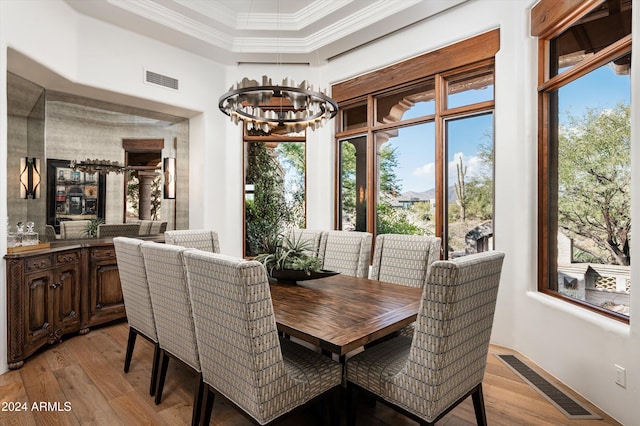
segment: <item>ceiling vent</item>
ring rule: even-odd
[[[175,78],[167,76],[154,72],[145,69],[145,82],[152,84],[161,86],[175,90],[179,90],[179,80]]]

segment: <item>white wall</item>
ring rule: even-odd
[[[501,29],[501,47],[496,57],[495,114],[496,171],[495,234],[496,247],[506,253],[492,342],[516,349],[626,425],[635,423],[640,416],[640,367],[640,326],[622,324],[536,293],[536,269],[537,245],[536,95],[537,43],[529,34],[529,10],[534,0],[475,0],[344,55],[320,68],[245,66],[224,68],[220,65],[76,14],[60,0],[21,1],[1,0],[0,5],[0,86],[6,87],[7,46],[12,47],[79,85],[128,96],[194,111],[190,121],[190,225],[212,227],[219,231],[223,252],[234,255],[241,254],[242,158],[241,129],[227,121],[217,109],[217,98],[235,81],[245,76],[257,78],[266,73],[276,80],[286,75],[297,80],[307,78],[325,88],[334,83],[430,51],[495,28]],[[333,125],[308,134],[308,228],[329,228],[333,225],[334,168]],[[178,94],[142,84],[142,67],[153,68],[180,79],[182,87]],[[5,286],[0,286],[0,371],[6,367],[6,337]],[[636,103],[633,109],[632,152],[633,164],[640,164],[639,136],[640,110]],[[640,168],[634,168],[633,227],[640,226]],[[6,181],[6,131],[0,132],[0,181]],[[614,363],[627,367],[627,389],[623,389],[614,384]],[[0,229],[5,230],[6,188],[0,186]],[[640,49],[639,9],[634,11],[635,51]],[[6,129],[6,96],[0,97],[0,128]],[[640,99],[638,73],[632,76],[633,99]],[[640,290],[631,294],[631,308],[640,306]],[[632,282],[640,282],[640,272],[632,268]],[[7,252],[4,237],[0,241],[0,253]],[[4,281],[5,271],[2,261],[0,275]]]
[[[495,248],[506,252],[505,260],[492,339],[493,343],[516,349],[597,405],[624,424],[637,424],[640,413],[640,371],[637,361],[640,357],[640,326],[633,322],[629,326],[542,295],[536,292],[537,226],[537,123],[536,98],[537,43],[529,34],[529,13],[534,1],[477,0],[458,7],[425,22],[336,59],[329,64],[327,78],[332,82],[337,82],[441,47],[495,28],[501,28],[501,47],[496,57],[495,114],[495,192]],[[633,164],[640,164],[639,134],[640,112],[636,101],[633,112]],[[633,227],[640,226],[640,214],[635,207],[640,206],[640,168],[634,168]],[[627,368],[627,388],[623,389],[615,384],[614,363]],[[634,40],[640,39],[639,9],[634,11]],[[640,290],[631,293],[632,319],[635,306],[640,306]],[[633,75],[634,99],[640,99],[638,87],[640,80],[637,72]],[[632,282],[639,282],[640,274],[632,267]],[[636,41],[634,51],[640,52]]]
[[[78,14],[61,0],[39,0],[26,2],[17,0],[1,0],[0,5],[0,87],[6,87],[6,75],[8,63],[8,47],[38,64],[24,69],[29,79],[47,88],[143,108],[190,117],[190,224],[192,228],[208,226],[219,230],[221,243],[229,254],[241,255],[241,243],[237,237],[241,224],[228,226],[224,206],[226,191],[224,177],[229,173],[224,160],[226,123],[217,108],[217,97],[226,89],[224,81],[225,68],[214,62]],[[0,373],[7,369],[6,355],[7,351],[6,276],[5,261],[0,266]],[[6,182],[7,146],[7,112],[6,91],[2,89],[0,99],[0,160],[0,182]],[[180,90],[176,92],[143,83],[144,68],[180,79]],[[6,237],[7,197],[6,185],[0,185],[0,253],[6,253]]]

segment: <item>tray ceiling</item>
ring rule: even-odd
[[[68,4],[80,13],[111,24],[223,63],[255,62],[262,63],[307,63],[316,64],[428,18],[470,0],[91,0],[65,0]]]

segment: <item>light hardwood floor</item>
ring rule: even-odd
[[[122,371],[128,331],[126,322],[93,329],[89,334],[69,337],[59,344],[48,348],[29,358],[21,369],[0,375],[0,400],[2,404],[0,414],[0,425],[186,425],[190,423],[196,376],[174,360],[170,362],[161,405],[155,405],[148,392],[153,346],[143,338],[138,337],[129,374]],[[591,405],[586,404],[601,416],[603,420],[569,420],[496,358],[495,354],[515,353],[511,350],[491,345],[485,378],[483,384],[489,425],[556,425],[595,426],[620,424]],[[412,421],[381,404],[372,404],[363,400],[358,405],[358,425],[416,425]],[[232,407],[216,398],[211,425],[250,425],[249,421]],[[472,404],[469,398],[436,424],[440,426],[476,425]],[[318,411],[311,407],[285,419],[283,425],[298,425],[316,422]],[[549,380],[581,401],[586,402],[524,358],[520,357]],[[16,411],[17,407],[27,410]]]

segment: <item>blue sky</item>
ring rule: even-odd
[[[397,148],[398,162],[401,166],[395,171],[401,182],[403,192],[411,191],[420,192],[432,189],[435,185],[435,126],[432,122],[398,130],[398,137],[390,138],[388,144]],[[562,118],[569,110],[574,116],[582,115],[587,105],[596,106],[603,109],[610,108],[619,102],[630,103],[630,75],[616,75],[611,66],[605,65],[574,82],[560,89],[559,104]],[[449,174],[450,183],[455,179],[457,157],[462,156],[463,162],[467,167],[467,178],[479,173],[480,164],[477,157],[478,145],[489,143],[493,125],[493,114],[488,114],[450,121],[447,125]],[[462,92],[450,98],[455,98],[455,106],[475,103],[487,99],[486,90]],[[433,113],[433,102],[418,103],[404,114],[403,119],[422,116]]]
[[[575,116],[579,116],[584,112],[587,105],[604,109],[610,108],[621,102],[630,104],[630,75],[617,75],[608,64],[597,69],[585,76],[561,88],[559,94],[559,107],[563,118],[568,111]]]
[[[401,166],[396,171],[397,175],[401,182],[403,192],[411,191],[422,192],[434,188],[435,184],[435,123],[427,123],[419,125],[400,129],[397,137],[391,138],[389,142],[393,147],[397,147],[398,162]],[[457,157],[462,156],[463,162],[467,167],[467,176],[470,177],[478,174],[480,165],[477,158],[477,151],[479,143],[488,143],[491,139],[486,135],[491,133],[493,118],[492,113],[484,115],[449,121],[447,127],[449,147],[448,155],[450,176],[455,176],[456,171]]]

